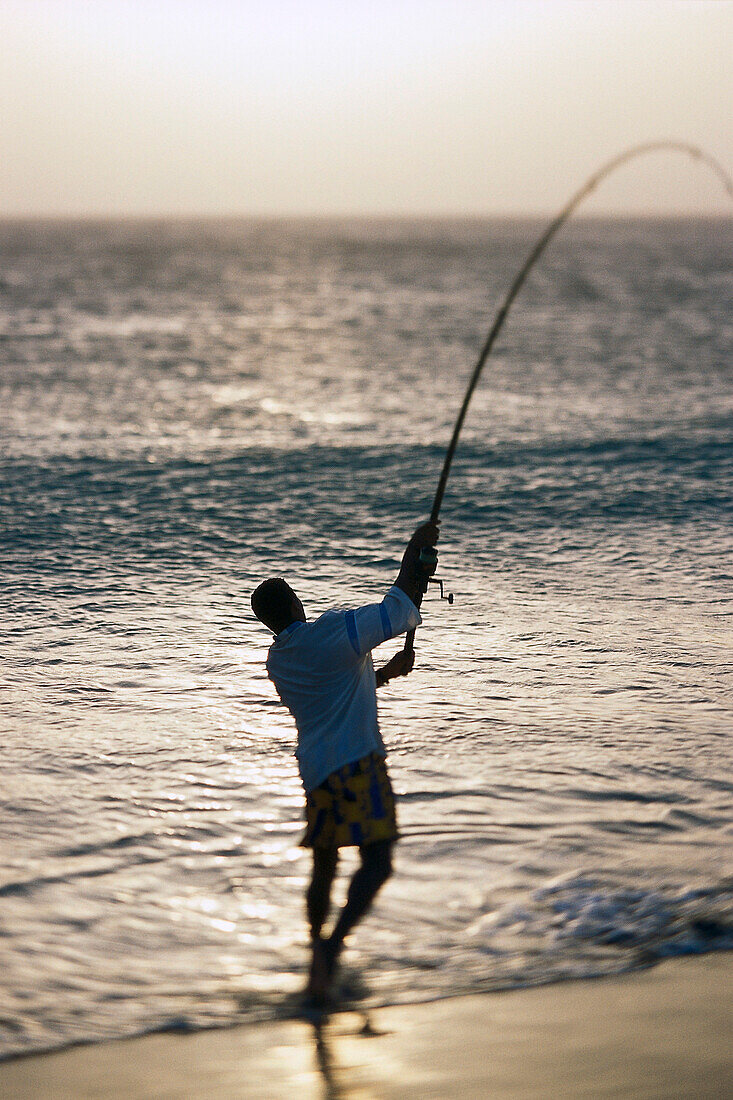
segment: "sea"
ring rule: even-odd
[[[428,513],[463,392],[502,297],[545,225],[538,219],[3,220],[0,224],[0,1051],[7,1056],[163,1030],[189,1031],[296,1015],[309,957],[303,898],[310,872],[293,727],[263,669],[270,636],[250,613],[249,594],[263,577],[285,575],[310,615],[378,601],[395,578],[406,539]],[[433,585],[424,603],[414,672],[379,691],[380,722],[397,796],[401,833],[392,877],[344,954],[344,996],[359,1009],[634,971],[670,957],[733,949],[733,758],[733,219],[584,219],[570,223],[549,247],[514,304],[468,412],[443,503],[439,572],[453,605]],[[345,852],[336,903],[359,857]],[[400,648],[395,641],[376,650],[377,662]]]

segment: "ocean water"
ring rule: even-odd
[[[308,959],[303,903],[310,858],[300,847],[302,797],[293,752],[294,729],[263,673],[268,634],[251,617],[248,594],[264,575],[285,574],[311,613],[377,599],[394,578],[406,537],[428,513],[452,424],[495,308],[543,225],[532,221],[290,221],[0,223],[0,582],[2,587],[0,703],[0,1048],[5,1055],[168,1028],[193,1029],[291,1014]],[[444,503],[440,569],[456,603],[427,598],[415,672],[380,692],[380,712],[403,832],[393,877],[350,945],[344,964],[352,999],[363,1007],[627,971],[672,955],[733,948],[732,813],[733,613],[733,221],[579,221],[555,241],[518,299],[471,406]]]

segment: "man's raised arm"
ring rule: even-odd
[[[400,572],[394,583],[405,593],[415,606],[419,608],[423,595],[424,579],[422,568],[420,564],[420,551],[424,548],[433,548],[439,539],[439,525],[431,522],[419,526],[408,543],[403,557]],[[378,688],[397,677],[409,675],[414,665],[414,651],[403,651],[399,652],[381,668],[376,671],[376,684]]]

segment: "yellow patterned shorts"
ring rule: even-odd
[[[345,765],[329,775],[321,785],[306,793],[306,831],[301,843],[302,847],[334,848],[365,845],[376,841],[393,840],[398,837],[394,797],[384,758],[373,752],[359,760]]]

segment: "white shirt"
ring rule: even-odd
[[[293,622],[277,636],[270,648],[266,664],[268,674],[282,701],[294,717],[298,731],[297,757],[301,776],[306,791],[310,791],[337,769],[373,752],[386,756],[378,725],[375,675],[370,652],[374,647],[419,625],[422,620],[418,610],[402,589],[393,586],[381,602],[357,609],[328,611],[313,622]]]

